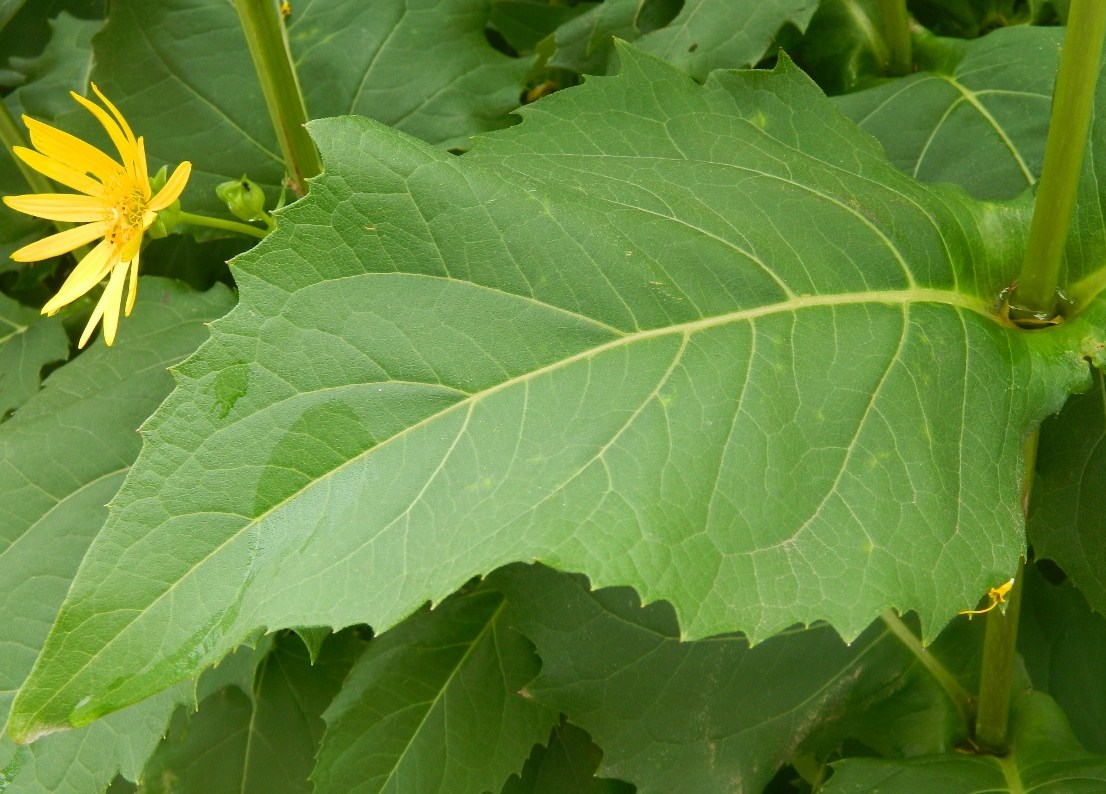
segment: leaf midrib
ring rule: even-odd
[[[918,303],[937,303],[970,311],[998,322],[989,305],[979,298],[947,290],[928,288],[907,289],[803,296],[789,300],[678,324],[631,333],[506,380],[480,392],[475,393],[403,429],[310,481],[244,524],[196,563],[145,607],[136,611],[106,644],[94,653],[60,686],[52,687],[53,693],[27,720],[22,720],[21,731],[24,736],[38,735],[40,714],[63,695],[71,684],[94,662],[110,649],[129,627],[233,542],[274,513],[322,482],[377,451],[434,421],[507,389],[545,374],[631,343],[678,334],[687,335],[734,323],[811,308],[872,304],[900,306]],[[35,667],[45,661],[41,656]]]

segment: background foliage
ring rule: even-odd
[[[27,268],[6,255],[52,228],[0,206],[0,707],[11,735],[0,741],[0,791],[535,792],[891,791],[1068,790],[1078,779],[1106,789],[1103,541],[1103,413],[1102,360],[1106,85],[1099,92],[1063,281],[1076,312],[1052,330],[1026,333],[998,317],[1000,292],[1017,276],[1040,171],[1067,4],[1040,0],[911,1],[914,69],[894,77],[875,0],[607,0],[598,3],[545,0],[293,0],[285,32],[325,170],[262,242],[186,226],[146,247],[139,303],[113,347],[73,348],[92,299],[52,319],[36,311],[74,265],[69,257]],[[67,93],[97,83],[145,138],[152,168],[192,161],[185,210],[227,217],[213,186],[248,173],[275,204],[286,169],[234,7],[219,0],[0,0],[0,84],[5,106],[108,145]],[[972,746],[969,693],[978,691],[984,623],[955,616],[1012,575],[1028,549],[1009,755],[1001,760]],[[1028,528],[1022,514],[1023,440],[1043,421]],[[12,160],[2,156],[0,192],[28,192]]]

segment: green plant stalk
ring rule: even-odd
[[[1005,613],[999,607],[987,613],[979,697],[977,706],[973,738],[981,750],[998,755],[1004,754],[1009,748],[1007,739],[1019,617],[1023,583],[1024,562],[1019,565],[1013,586],[1007,597]]]
[[[1005,611],[997,608],[988,613],[981,669],[980,689],[975,718],[974,739],[981,749],[997,754],[1007,751],[1008,726],[1016,652],[1017,635],[1024,576],[1024,560],[1018,566],[1013,587],[1008,595]],[[1033,485],[1039,429],[1031,434],[1024,444],[1025,470],[1023,476],[1021,503],[1023,515],[1028,515],[1028,504]]]
[[[1058,302],[1057,286],[1085,149],[1106,26],[1106,4],[1099,0],[1072,0],[1062,57],[1056,83],[1045,155],[1024,262],[1011,303],[1011,317],[1016,320],[1019,312],[1035,317],[1047,318],[1055,315]]]
[[[955,677],[931,654],[922,646],[919,640],[910,629],[894,611],[885,609],[880,618],[891,631],[914,655],[928,671],[944,691],[957,710],[963,722],[966,726],[971,716],[971,697]]]
[[[322,165],[318,153],[304,126],[307,120],[306,108],[292,61],[284,28],[276,3],[271,0],[234,0],[234,2],[277,137],[279,141],[293,191],[300,196],[306,195],[308,189],[306,180],[321,173]]]
[[[178,222],[198,226],[202,226],[236,232],[259,238],[267,237],[268,231],[239,222],[205,216],[181,211],[177,217]],[[271,228],[275,227],[274,223]]]
[[[913,68],[913,55],[908,13],[905,0],[879,0],[880,14],[884,39],[888,52],[887,75],[892,76],[901,76],[910,74]]]

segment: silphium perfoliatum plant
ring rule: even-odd
[[[0,192],[39,221],[1,209],[0,305],[0,713],[0,786],[11,792],[675,792],[1058,791],[1106,789],[1102,522],[1106,289],[1106,84],[1098,81],[1105,13],[1096,2],[813,0],[564,3],[542,0],[215,2],[26,3],[0,5],[3,99]],[[113,210],[135,220],[112,268],[39,240],[76,239],[66,222],[92,223],[111,244]],[[55,155],[59,168],[19,169],[43,128],[88,158]],[[112,339],[90,336],[110,308]],[[147,176],[186,162],[188,178]],[[104,192],[112,173],[138,191]]]

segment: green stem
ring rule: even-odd
[[[258,238],[265,238],[269,232],[243,223],[190,213],[181,211],[178,216],[179,222],[197,226],[203,226],[246,234]]]
[[[12,158],[33,193],[54,193],[58,190],[51,180],[28,166],[12,152],[12,147],[17,146],[28,147],[29,145],[16,121],[5,103],[0,100],[0,142]],[[79,262],[89,251],[88,246],[80,246],[71,253]],[[72,224],[60,221],[50,221],[59,232],[72,228]]]
[[[293,191],[302,197],[307,191],[307,179],[320,173],[322,168],[321,160],[304,126],[307,120],[306,108],[293,65],[284,26],[281,20],[277,5],[273,0],[233,0],[235,5],[275,131],[278,137]]]
[[[1099,0],[1072,0],[1061,62],[1055,88],[1046,150],[1024,262],[1011,305],[1011,318],[1017,320],[1019,314],[1038,319],[1054,317],[1057,306],[1057,286],[1088,133],[1106,25],[1106,4]]]
[[[912,46],[908,13],[905,0],[879,0],[880,12],[884,38],[888,51],[887,73],[891,76],[901,76],[910,74],[913,68]]]
[[[971,697],[954,676],[931,654],[923,647],[918,639],[906,624],[891,610],[886,610],[881,614],[881,618],[891,631],[917,658],[942,688],[959,713],[963,722],[967,724],[971,712],[970,707]]]
[[[975,721],[974,738],[981,749],[997,754],[1005,753],[1007,746],[1008,723],[1016,654],[1016,644],[1023,585],[1024,560],[1017,569],[1013,587],[1008,595],[1005,613],[997,608],[988,613],[981,670],[980,689]],[[1025,468],[1022,481],[1021,504],[1023,515],[1028,514],[1028,504],[1033,486],[1039,429],[1031,434],[1024,444]]]
[[[999,607],[987,613],[979,697],[977,707],[974,731],[975,743],[983,750],[1000,756],[1008,750],[1007,735],[1016,652],[1016,643],[1021,600],[1024,562],[1018,568],[1013,587],[1008,595],[1005,613]]]

